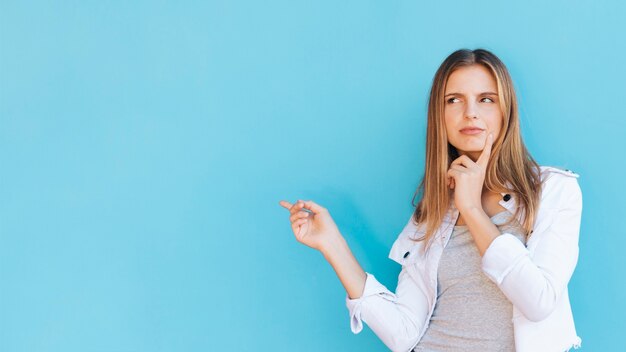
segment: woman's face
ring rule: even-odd
[[[485,144],[486,138],[491,131],[495,141],[499,135],[503,119],[500,107],[496,81],[489,69],[481,65],[472,65],[456,69],[449,77],[446,85],[444,102],[445,106],[444,118],[449,143],[456,148],[460,155],[467,155],[475,162],[478,158]]]

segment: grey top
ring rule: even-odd
[[[512,304],[494,282],[485,275],[481,268],[481,257],[471,234],[466,225],[456,225],[441,257],[438,269],[437,299],[433,313],[426,331],[414,351],[479,351],[483,352],[496,351],[515,351],[512,317]],[[526,239],[522,227],[515,218],[511,224],[503,226],[512,214],[505,210],[491,217],[491,221],[503,232],[511,233],[524,243]]]

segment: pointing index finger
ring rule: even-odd
[[[490,133],[487,137],[485,141],[485,145],[480,156],[479,157],[477,161],[477,164],[479,164],[484,167],[487,165],[491,153],[491,149],[493,142],[493,133]]]
[[[310,213],[312,213],[312,211],[311,210],[306,208],[306,202],[302,200],[298,200],[297,202],[293,203],[291,203],[287,201],[282,200],[278,202],[281,206],[290,211],[292,214],[298,211],[302,211]]]
[[[287,209],[290,209],[292,206],[293,205],[289,202],[282,200],[279,203],[281,206]]]

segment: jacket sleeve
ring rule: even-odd
[[[366,322],[371,329],[390,350],[406,352],[410,351],[416,344],[424,324],[421,317],[426,316],[428,307],[425,294],[421,291],[407,273],[407,269],[404,265],[399,275],[396,293],[390,291],[376,279],[374,275],[368,273],[362,297],[351,299],[346,294],[346,304],[349,311],[351,328],[352,332],[356,334],[362,330],[363,326],[362,321]]]
[[[582,208],[582,193],[575,177],[563,176],[546,181],[552,184],[543,186],[545,191],[550,186],[548,199],[541,199],[548,205],[537,217],[534,230],[545,232],[540,234],[533,230],[532,236],[539,236],[532,257],[526,246],[510,233],[504,233],[494,239],[482,257],[482,269],[489,278],[496,283],[508,299],[531,321],[540,321],[548,317],[555,308],[572,275],[578,260],[579,249],[578,245]]]

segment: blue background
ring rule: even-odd
[[[482,47],[497,53],[509,68],[519,94],[524,141],[540,164],[564,167],[579,173],[584,202],[579,263],[569,286],[573,310],[584,351],[617,350],[626,329],[624,293],[624,161],[625,133],[624,1],[427,2],[399,1],[184,1],[0,1],[0,351],[380,351],[386,348],[367,327],[360,335],[351,334],[343,287],[321,254],[296,242],[290,228],[287,210],[278,205],[278,200],[312,199],[328,208],[361,264],[394,291],[400,266],[386,257],[392,243],[412,213],[411,198],[423,172],[426,101],[432,78],[441,61],[455,49]]]

